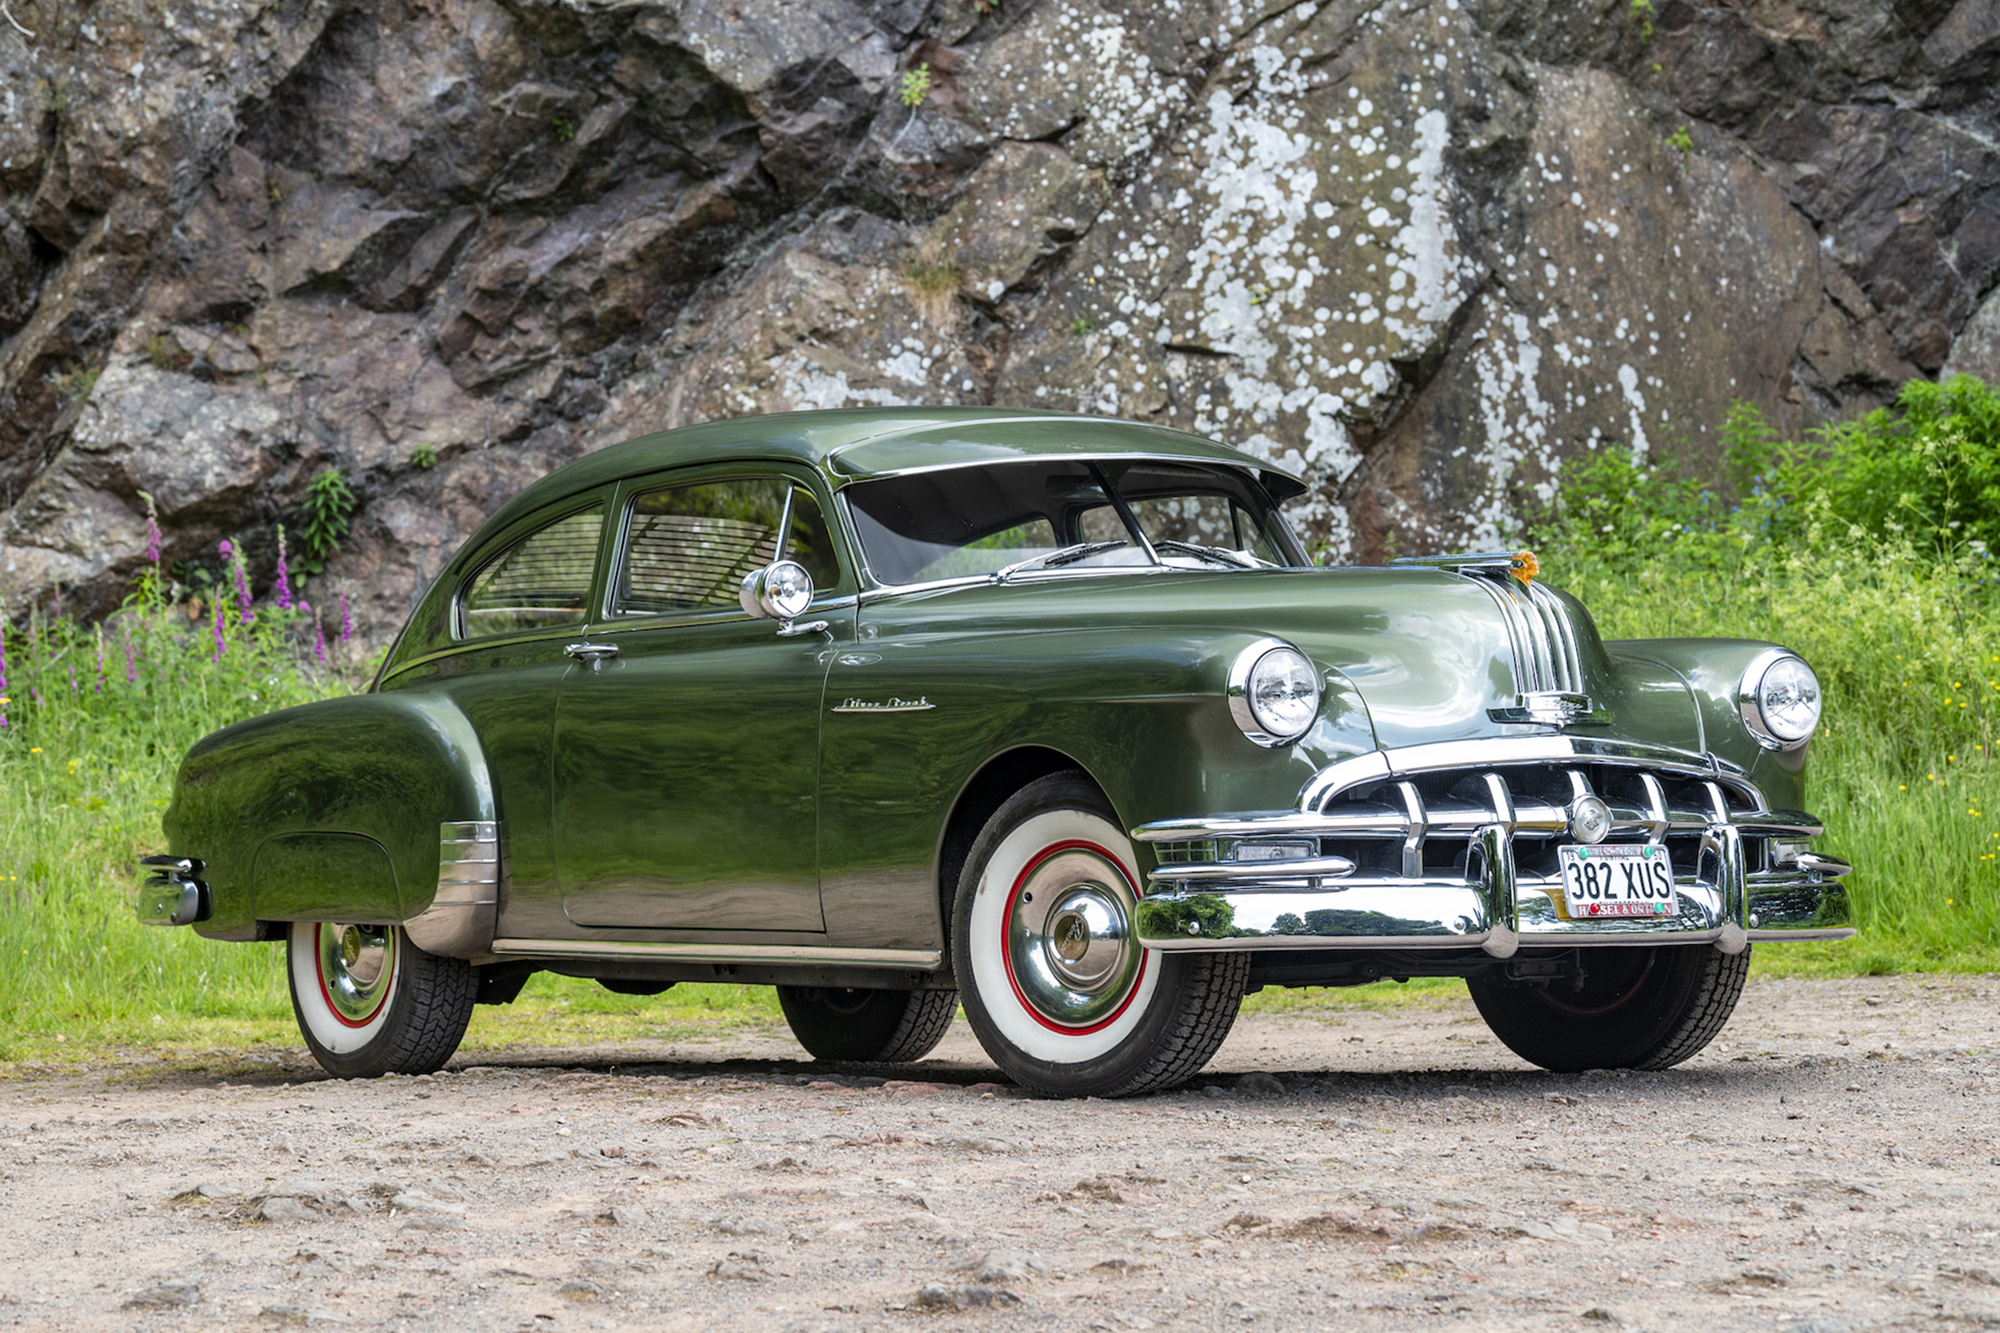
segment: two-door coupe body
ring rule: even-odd
[[[184,760],[138,914],[225,941],[285,940],[299,1026],[320,1063],[343,1076],[435,1069],[451,1055],[476,1002],[507,1002],[538,969],[650,994],[681,980],[774,984],[800,1042],[820,1058],[903,1062],[934,1047],[961,1003],[986,1051],[1016,1080],[1051,1093],[1133,1094],[1189,1078],[1219,1047],[1246,989],[1460,975],[1501,1040],[1548,1068],[1665,1067],[1693,1055],[1721,1028],[1742,990],[1751,942],[1846,936],[1845,863],[1810,850],[1820,826],[1801,809],[1806,746],[1819,718],[1818,684],[1800,658],[1769,643],[1698,639],[1605,643],[1578,602],[1540,582],[1526,553],[1444,557],[1381,568],[1313,568],[1277,510],[1302,484],[1254,457],[1174,430],[1087,417],[1024,412],[906,409],[792,414],[687,427],[604,449],[545,477],[491,518],[444,569],[401,633],[370,692],[259,717],[204,738]]]

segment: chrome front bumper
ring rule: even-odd
[[[1845,938],[1853,933],[1844,877],[1852,867],[1835,858],[1798,849],[1823,829],[1809,814],[1768,810],[1754,787],[1707,756],[1566,735],[1449,743],[1377,752],[1331,767],[1307,785],[1299,810],[1164,821],[1133,829],[1134,839],[1162,846],[1164,856],[1136,913],[1137,935],[1148,948],[1187,951],[1359,948],[1482,950],[1503,959],[1524,946],[1710,944],[1732,954],[1755,942]],[[1676,843],[1677,916],[1576,920],[1564,915],[1560,875],[1521,869],[1524,848],[1545,864],[1570,830],[1571,809],[1549,799],[1515,794],[1565,788],[1578,799],[1596,795],[1589,775],[1634,797],[1630,804],[1610,803],[1611,841]],[[1384,845],[1399,873],[1363,868],[1358,848]],[[1669,802],[1665,782],[1700,804]],[[1279,860],[1253,860],[1251,851],[1299,853]],[[1440,850],[1453,853],[1450,867],[1438,863]]]

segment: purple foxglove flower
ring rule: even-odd
[[[213,623],[214,639],[214,661],[220,662],[226,650],[226,641],[224,635],[224,614],[222,598],[217,597],[214,601],[214,619]]]
[[[147,513],[146,524],[148,546],[147,555],[149,562],[156,566],[160,563],[162,547],[162,535],[157,518],[156,504],[149,494],[146,498]]]
[[[292,592],[289,584],[286,543],[283,526],[279,525],[277,530],[278,536],[278,553],[274,591],[276,604],[280,610],[290,609],[292,605]]]
[[[328,653],[323,623],[314,615],[315,633],[314,656],[317,663],[324,665],[328,662]]]
[[[338,638],[340,642],[347,642],[352,636],[353,629],[348,597],[344,589],[340,594],[341,620],[341,628]]]
[[[245,562],[239,553],[231,562],[231,570],[240,610],[246,620],[251,618],[251,610],[253,599],[248,582]]]
[[[230,540],[224,539],[218,543],[218,553],[221,558],[225,560],[231,559],[233,552],[233,546]]]

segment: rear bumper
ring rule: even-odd
[[[213,911],[208,885],[200,877],[205,868],[201,859],[162,854],[144,858],[141,863],[141,876],[134,899],[135,916],[144,924],[163,926],[183,926],[209,919]]]
[[[1843,939],[1853,934],[1844,861],[1804,849],[1823,829],[1810,814],[1768,810],[1756,788],[1709,757],[1636,745],[1553,736],[1444,744],[1377,752],[1330,767],[1308,785],[1296,810],[1166,820],[1132,830],[1136,840],[1166,847],[1135,913],[1137,936],[1147,948],[1172,951],[1323,949],[1482,949],[1502,959],[1524,948],[1707,943],[1732,954],[1755,942]],[[1675,916],[1569,919],[1552,847],[1571,838],[1572,801],[1595,798],[1605,790],[1611,840],[1675,845]],[[1252,849],[1285,859],[1251,860]],[[1517,842],[1532,867],[1517,865]]]

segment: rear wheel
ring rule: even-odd
[[[288,937],[288,968],[293,1006],[300,1031],[318,1063],[336,1077],[358,1078],[435,1072],[448,1061],[462,1038],[480,989],[477,974],[465,961],[432,955],[412,944],[399,926],[332,922],[294,922]]]
[[[871,1063],[904,1063],[921,1059],[940,1042],[954,1019],[958,1001],[957,993],[949,990],[912,991],[818,987],[777,986],[778,1000],[790,1027],[800,1044],[818,1060]]]
[[[1727,955],[1707,945],[1646,948],[1603,947],[1576,951],[1582,968],[1581,986],[1560,978],[1541,983],[1469,979],[1470,996],[1495,1036],[1523,1059],[1555,1072],[1619,1068],[1666,1069],[1693,1057],[1721,1032],[1741,994],[1749,970],[1750,950]]]
[[[1151,953],[1140,946],[1132,923],[1140,882],[1131,847],[1102,793],[1080,772],[1042,777],[1014,795],[989,819],[970,850],[953,904],[953,958],[969,1023],[989,1056],[1014,1080],[1043,1093],[1064,1096],[1132,1096],[1169,1088],[1191,1077],[1215,1054],[1233,1024],[1249,969],[1247,955]]]

